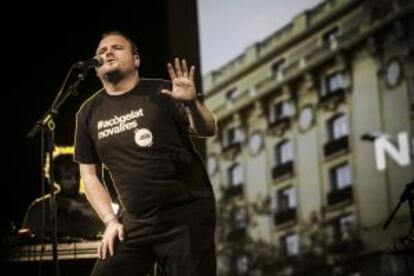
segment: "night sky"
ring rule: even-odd
[[[163,1],[153,1],[144,4],[137,0],[135,5],[118,3],[100,4],[92,9],[76,6],[65,7],[69,2],[64,5],[43,7],[38,5],[31,7],[18,3],[3,12],[10,13],[10,19],[2,19],[3,79],[2,115],[3,119],[3,147],[6,153],[2,167],[3,182],[1,226],[4,231],[13,223],[19,227],[26,208],[34,198],[40,196],[40,135],[29,141],[25,136],[35,123],[49,107],[58,91],[70,66],[75,62],[92,58],[101,34],[106,31],[117,30],[129,35],[138,45],[141,58],[140,77],[150,77],[167,78],[166,62],[172,58],[166,21],[167,8]],[[94,73],[94,70],[90,70],[87,79],[81,83],[79,96],[75,97],[71,96],[59,109],[59,113],[55,118],[57,126],[55,133],[56,145],[69,145],[73,144],[74,116],[83,101],[90,96],[98,89],[100,84]]]

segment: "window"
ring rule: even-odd
[[[340,237],[339,237],[341,241],[351,240],[354,236],[354,231],[355,219],[353,214],[349,214],[339,218],[339,232]]]
[[[239,207],[234,209],[233,210],[232,222],[233,230],[243,229],[247,227],[248,218],[247,209],[243,207]]]
[[[270,121],[273,122],[277,121],[281,119],[290,117],[293,113],[293,109],[292,105],[288,102],[286,101],[282,101],[284,102],[280,102],[273,104],[273,107],[270,113]]]
[[[336,38],[338,37],[339,33],[339,29],[337,26],[324,33],[322,37],[323,43],[325,45],[331,45],[336,42]]]
[[[247,255],[243,254],[243,255],[238,256],[236,262],[236,267],[237,275],[247,275],[245,274],[249,272],[249,259]]]
[[[294,208],[297,206],[296,196],[295,189],[292,187],[287,187],[289,188],[282,189],[278,191],[277,192],[277,207],[279,212]]]
[[[237,88],[233,88],[229,90],[226,94],[226,98],[230,100],[233,100],[239,97],[240,96],[240,92]]]
[[[333,190],[339,190],[343,189],[352,185],[352,170],[350,164],[346,163],[339,166],[332,168],[330,172],[330,175],[332,187]]]
[[[244,138],[244,134],[242,129],[239,127],[232,127],[227,130],[227,145],[229,145],[242,142]]]
[[[283,76],[283,71],[286,66],[286,60],[283,58],[273,63],[271,67],[271,72],[274,77],[275,75],[278,80],[282,78]]]
[[[328,93],[332,93],[337,91],[340,89],[345,87],[345,83],[344,76],[340,73],[336,72],[338,73],[335,73],[326,77],[326,89]]]
[[[280,240],[280,246],[282,250],[283,254],[284,254],[287,256],[291,256],[298,255],[299,253],[299,238],[297,234],[288,234],[286,235],[281,237]]]
[[[229,183],[231,187],[233,187],[241,185],[244,183],[244,179],[243,168],[241,164],[236,164],[231,167],[230,167],[228,171],[229,179]]]
[[[213,155],[209,155],[207,159],[207,170],[209,175],[211,176],[217,171],[218,167],[218,163],[217,156]]]
[[[354,214],[346,214],[336,218],[328,228],[328,242],[332,244],[333,243],[335,243],[343,241],[349,241],[355,239],[357,234],[356,235],[355,222],[355,218]]]
[[[338,72],[326,76],[325,83],[325,88],[322,92],[322,96],[326,96],[327,94],[334,93],[339,90],[345,87],[345,80],[343,74],[342,74]]]
[[[276,145],[275,150],[275,157],[277,165],[279,165],[279,166],[287,163],[293,161],[293,142],[292,144],[291,140],[286,140]]]
[[[235,101],[239,98],[241,94],[239,90],[236,88],[231,88],[226,94],[226,104],[227,108],[232,108]]]
[[[340,139],[340,138],[348,136],[348,125],[347,118],[345,115],[341,114],[336,116],[332,118],[328,121],[328,129],[329,139],[330,141],[334,141]]]

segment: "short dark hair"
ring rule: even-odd
[[[134,55],[138,55],[138,48],[135,42],[126,35],[124,33],[117,31],[107,31],[101,35],[101,40],[109,36],[114,35],[120,36],[122,37],[129,42],[132,54]]]

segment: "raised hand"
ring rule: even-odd
[[[192,65],[188,71],[187,61],[184,59],[180,62],[179,58],[175,58],[174,66],[170,63],[167,64],[168,71],[172,82],[172,91],[164,88],[161,92],[170,96],[176,100],[183,102],[193,102],[196,98],[196,94],[194,82],[194,73],[195,67]]]

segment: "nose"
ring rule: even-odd
[[[113,57],[114,55],[114,49],[111,47],[109,47],[107,51],[105,53],[105,57]]]

